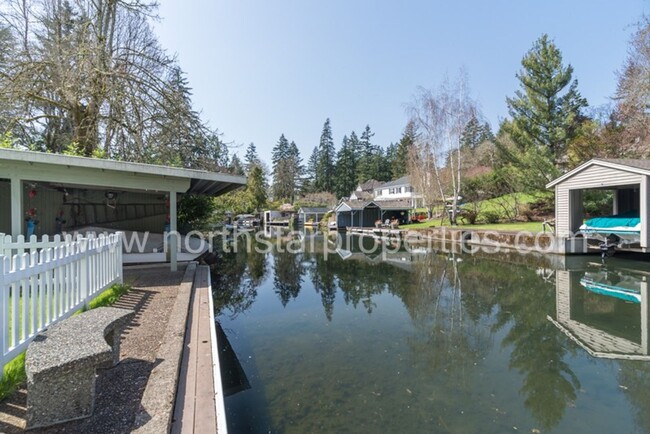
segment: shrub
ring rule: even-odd
[[[467,210],[465,211],[459,216],[469,224],[473,225],[476,223],[478,216],[478,212],[473,210]]]
[[[498,223],[500,219],[500,216],[498,212],[488,210],[481,213],[481,216],[485,223],[490,224]]]
[[[178,203],[178,222],[180,226],[188,227],[193,229],[200,225],[204,225],[212,215],[215,208],[214,200],[208,196],[186,194],[181,197]]]

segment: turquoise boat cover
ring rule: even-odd
[[[593,218],[586,221],[585,225],[590,228],[602,228],[625,227],[634,227],[640,223],[640,215],[638,210],[615,215]]]

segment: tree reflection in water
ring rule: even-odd
[[[334,254],[322,255],[324,245],[317,245],[315,250],[296,253],[272,249],[273,287],[283,307],[299,296],[306,277],[320,296],[326,318],[332,322],[338,290],[346,306],[361,307],[370,315],[376,307],[373,298],[386,292],[399,297],[409,314],[415,329],[408,341],[414,361],[440,385],[440,394],[430,398],[444,408],[451,408],[458,400],[473,401],[474,374],[494,345],[495,334],[504,331],[503,347],[511,348],[509,367],[525,375],[520,391],[524,398],[524,405],[543,428],[551,429],[561,421],[568,405],[575,401],[580,382],[564,359],[573,346],[545,317],[555,309],[555,288],[536,274],[535,269],[467,256],[441,255],[431,251],[400,258],[395,264],[407,264],[408,268],[392,267],[374,257],[352,254],[347,261]],[[233,317],[249,309],[257,295],[257,288],[270,272],[266,254],[240,251],[236,253],[220,253],[214,271],[214,289],[218,313],[228,310]],[[627,376],[646,375],[646,370],[625,372]],[[455,402],[444,391],[454,390]],[[630,390],[629,394],[648,395],[641,391]]]
[[[506,328],[507,333],[501,344],[505,347],[509,346],[513,347],[510,357],[510,368],[517,370],[525,375],[523,385],[519,392],[525,397],[524,403],[538,422],[546,429],[552,428],[560,422],[567,406],[576,400],[576,391],[581,387],[578,379],[564,359],[570,348],[576,348],[545,317],[553,311],[555,306],[555,287],[544,281],[531,269],[502,264],[498,265],[484,261],[473,263],[473,272],[481,276],[485,285],[499,288],[494,293],[496,306],[498,305],[495,322],[492,328],[493,332]]]
[[[257,296],[257,290],[268,274],[268,266],[266,254],[260,253],[253,248],[248,254],[244,248],[237,248],[229,251],[217,250],[212,253],[211,264],[211,270],[212,286],[216,315],[229,311],[230,317],[233,318],[246,311],[252,306]]]

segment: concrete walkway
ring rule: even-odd
[[[92,417],[55,426],[48,429],[31,431],[51,433],[115,433],[130,432],[138,429],[142,432],[164,432],[170,429],[173,408],[192,284],[194,276],[194,265],[190,264],[187,269],[172,273],[166,264],[155,266],[125,268],[125,281],[133,286],[132,290],[120,299],[114,306],[136,310],[136,316],[123,335],[120,350],[120,362],[116,367],[100,371],[97,380],[97,391],[95,411]],[[26,401],[26,390],[21,390],[0,404],[0,432],[12,433],[23,432]]]

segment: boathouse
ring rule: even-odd
[[[14,235],[51,235],[89,228],[150,232],[161,235],[165,231],[174,232],[178,230],[177,215],[178,196],[187,193],[193,194],[217,196],[246,185],[246,177],[220,173],[163,166],[8,149],[0,149],[0,232]],[[170,237],[169,261],[176,269],[177,253],[177,237]]]
[[[622,159],[592,159],[549,183],[546,187],[555,191],[555,235],[562,239],[570,239],[579,231],[586,217],[595,217],[585,215],[583,204],[584,193],[588,190],[610,190],[612,194],[612,216],[637,214],[638,223],[635,228],[630,228],[630,233],[638,238],[638,248],[645,253],[650,245],[650,160]]]
[[[352,201],[341,201],[335,209],[337,226],[340,229],[350,227],[374,227],[376,221],[394,220],[398,220],[399,224],[408,224],[409,212],[411,208],[409,201],[390,200],[380,201]]]
[[[298,220],[299,224],[306,225],[318,225],[323,217],[329,212],[329,209],[325,207],[301,207],[298,211]]]

